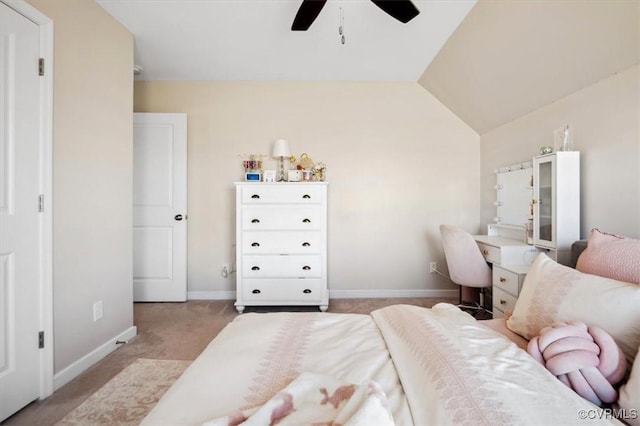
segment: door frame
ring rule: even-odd
[[[43,211],[40,216],[39,231],[39,243],[40,247],[39,266],[40,278],[38,295],[35,302],[38,306],[40,330],[44,331],[44,347],[40,353],[40,362],[39,398],[43,399],[52,394],[54,390],[54,362],[53,309],[53,279],[52,256],[53,248],[52,225],[52,214],[53,204],[52,200],[53,116],[53,65],[54,35],[53,21],[24,0],[0,0],[3,3],[38,25],[40,30],[40,56],[44,59],[45,65],[44,76],[40,78],[39,99],[40,116],[39,133],[40,180],[39,184],[40,194],[44,195]]]

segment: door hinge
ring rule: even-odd
[[[44,340],[44,331],[39,331],[38,336],[38,345],[40,349],[44,348],[45,345]]]
[[[44,210],[44,195],[39,195],[38,211],[41,212],[45,211]]]
[[[44,76],[45,65],[45,61],[44,58],[39,58],[39,76]]]

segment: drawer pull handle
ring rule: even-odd
[[[301,197],[304,199],[310,199],[311,197],[310,195],[306,194],[305,194]]]
[[[308,289],[304,289],[303,292],[304,294],[308,294],[312,293],[312,290]]]
[[[253,289],[252,292],[254,294],[259,294],[262,292],[258,289]]]
[[[500,277],[499,280],[502,284],[503,283],[507,281],[507,279],[503,277]]]
[[[306,265],[301,268],[304,270],[311,270],[311,267],[307,265]]]
[[[302,245],[304,247],[308,247],[312,245],[308,242],[303,242]]]
[[[489,253],[489,251],[485,249],[484,251],[483,249],[483,255],[487,256]]]
[[[311,223],[311,220],[307,218],[306,218],[301,221],[304,223]]]
[[[253,199],[260,199],[260,195],[256,194],[254,194],[250,197]]]
[[[250,269],[253,271],[259,271],[260,269],[260,267],[258,266],[254,266]]]
[[[251,223],[260,223],[260,220],[258,219],[253,219],[252,218]]]
[[[253,247],[259,247],[260,245],[260,243],[256,242],[254,242],[250,245]]]
[[[506,300],[502,299],[501,298],[499,302],[501,305],[505,305],[507,303]]]

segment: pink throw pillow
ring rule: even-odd
[[[603,233],[594,227],[589,237],[587,247],[578,258],[576,269],[581,272],[591,274],[640,285],[640,240],[628,238],[610,233]]]
[[[618,393],[614,386],[622,380],[625,374],[627,364],[624,354],[609,334],[598,326],[588,326],[579,321],[569,321],[556,324],[552,327],[546,327],[541,330],[539,335],[530,340],[527,349],[530,355],[544,366],[562,382],[584,398],[599,406],[605,403],[614,403],[618,398]]]

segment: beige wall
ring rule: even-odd
[[[272,139],[288,138],[296,155],[306,151],[315,161],[326,162],[329,188],[329,286],[334,295],[345,296],[374,291],[453,289],[451,285],[428,272],[429,260],[436,260],[446,270],[438,233],[439,223],[455,223],[475,232],[479,230],[479,136],[416,83],[373,83],[135,82],[135,112],[183,112],[188,114],[189,196],[189,296],[224,297],[234,291],[235,276],[225,279],[220,274],[221,264],[234,261],[235,203],[233,181],[242,180],[241,153],[269,153]],[[268,159],[266,167],[275,168],[275,161]]]
[[[592,228],[596,227],[604,231],[622,234],[636,238],[640,237],[640,71],[637,65],[482,135],[481,154],[482,204],[481,223],[490,223],[495,215],[495,192],[493,188],[496,179],[493,169],[530,160],[545,145],[553,145],[553,130],[569,123],[574,136],[574,149],[581,151],[581,237],[586,238]]]
[[[53,205],[53,259],[55,372],[58,373],[133,325],[132,288],[131,196],[132,180],[133,36],[92,0],[27,0],[36,8],[53,20],[54,24]],[[92,306],[96,301],[103,301],[104,317],[95,323],[92,317]]]

